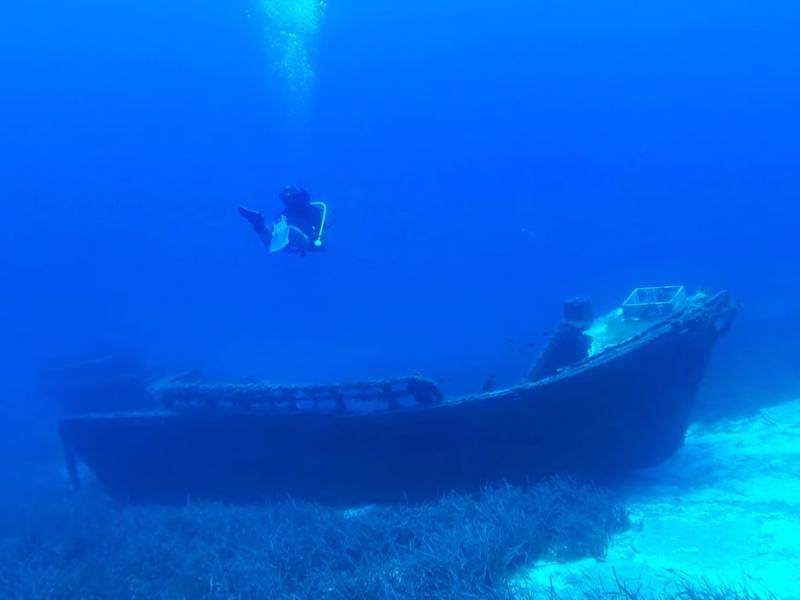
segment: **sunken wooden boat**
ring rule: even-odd
[[[524,482],[563,471],[597,478],[659,463],[679,449],[689,422],[692,405],[716,341],[729,327],[738,309],[725,292],[688,298],[683,306],[659,318],[626,321],[620,310],[598,320],[587,333],[594,336],[591,355],[544,378],[502,390],[446,400],[432,382],[419,377],[337,385],[286,386],[243,384],[164,383],[151,385],[148,392],[153,408],[61,416],[59,428],[71,476],[77,482],[80,462],[87,466],[113,497],[130,502],[183,502],[190,498],[212,498],[233,501],[250,501],[285,495],[345,504],[428,498],[449,490],[473,490],[493,481]]]

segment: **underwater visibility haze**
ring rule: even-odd
[[[800,37],[800,7],[784,0],[746,1],[353,0],[87,1],[7,3],[0,8],[1,263],[0,434],[0,592],[5,597],[291,598],[588,597],[800,597],[792,575],[800,561],[798,464],[800,415],[800,207]],[[72,376],[98,381],[106,359],[147,379],[139,392],[179,410],[230,403],[331,402],[347,413],[351,401],[386,401],[362,430],[363,413],[327,426],[327,412],[306,429],[297,419],[260,429],[178,429],[86,429],[61,415],[52,374],[83,364]],[[684,286],[653,322],[619,308],[635,288]],[[281,498],[232,501],[232,481],[253,482],[268,471]],[[191,494],[174,478],[146,474],[141,457],[191,475]],[[57,390],[77,402],[94,402],[72,378]],[[168,503],[150,502],[156,482],[174,484]],[[131,417],[119,387],[99,395]],[[571,318],[588,297],[592,319]],[[245,455],[253,462],[236,474],[229,464]],[[618,324],[627,335],[604,338]]]

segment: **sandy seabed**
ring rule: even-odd
[[[612,538],[605,559],[586,559],[567,564],[539,563],[526,574],[528,585],[554,590],[570,598],[588,585],[618,590],[620,580],[628,589],[640,589],[640,597],[662,597],[677,594],[686,580],[707,582],[710,586],[747,591],[761,597],[800,598],[800,399],[765,408],[748,418],[692,426],[679,453],[660,467],[641,472],[623,491],[623,501],[629,509],[633,528]]]

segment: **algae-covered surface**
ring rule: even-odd
[[[639,590],[639,597],[676,596],[687,582],[704,581],[716,588],[746,590],[761,597],[800,598],[800,424],[800,399],[761,410],[748,418],[692,426],[681,451],[662,466],[642,472],[622,490],[623,500],[630,512],[632,527],[627,531],[612,537],[604,559],[586,559],[564,564],[540,562],[526,574],[530,585],[556,591],[565,597],[578,597],[587,586],[618,591],[621,583],[630,590]]]
[[[649,319],[627,318],[622,307],[620,307],[597,318],[585,332],[591,338],[590,355],[594,355],[608,348],[622,343],[638,335],[658,323],[663,319]],[[708,297],[704,292],[699,292],[685,301],[690,305],[694,304]]]
[[[635,336],[654,324],[654,321],[626,320],[623,314],[623,310],[619,308],[595,320],[591,327],[585,332],[592,340],[590,355],[596,354],[610,347],[623,342]]]

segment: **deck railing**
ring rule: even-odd
[[[315,412],[362,413],[429,405],[441,403],[444,399],[440,391],[433,382],[418,376],[412,376],[341,384],[275,385],[258,383],[248,384],[188,384],[176,383],[163,386],[158,392],[163,409],[180,411],[269,412],[276,411],[299,412],[304,411]]]

